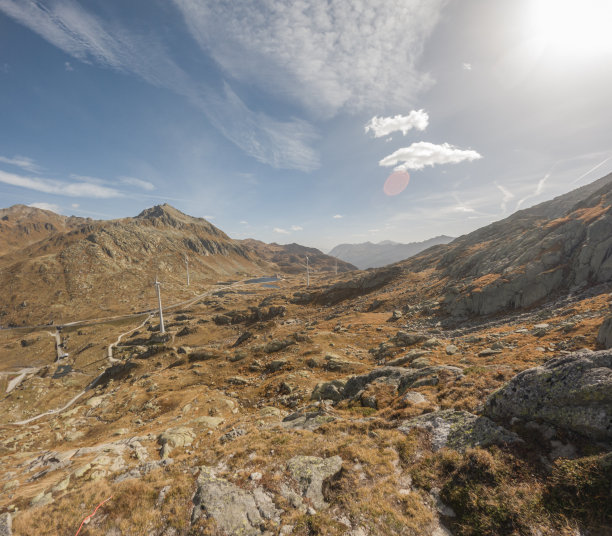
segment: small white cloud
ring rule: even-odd
[[[131,186],[135,186],[142,189],[147,191],[151,191],[156,189],[155,185],[148,181],[137,178],[124,176],[118,178],[123,183]]]
[[[73,71],[74,69],[69,61],[67,61],[64,63],[64,67],[66,71]]]
[[[274,230],[273,231],[280,234],[290,234],[290,231],[280,228],[276,227],[272,229]]]
[[[453,210],[457,212],[468,213],[472,213],[476,212],[475,209],[469,207],[463,206],[455,206],[457,207],[453,207]]]
[[[399,149],[390,155],[380,160],[379,165],[384,167],[395,166],[395,171],[420,170],[427,166],[433,166],[439,164],[458,163],[464,161],[471,161],[483,158],[480,154],[473,150],[462,150],[446,143],[439,145],[428,142],[418,142],[412,144],[408,147]]]
[[[39,173],[43,169],[35,163],[33,159],[23,156],[16,155],[12,158],[0,156],[0,162],[6,164],[13,166],[18,167],[26,171],[34,173]]]
[[[423,109],[411,111],[407,116],[398,115],[391,117],[380,117],[374,116],[365,127],[365,132],[373,131],[375,138],[383,137],[400,130],[404,136],[412,128],[422,131],[426,129],[429,123],[429,116]]]
[[[518,201],[516,208],[518,210],[523,203],[529,199],[537,197],[542,192],[545,183],[550,176],[550,173],[547,173],[538,183],[534,189],[533,193],[529,194]]]
[[[72,202],[71,207],[76,209],[80,207],[80,204],[78,203],[73,203]]]
[[[472,69],[472,64],[470,63],[464,62],[462,65],[462,67],[464,70],[471,71]]]
[[[291,228],[292,231],[302,231],[303,229],[303,227],[296,225],[292,225]]]
[[[50,203],[42,202],[35,202],[37,203],[32,203],[27,206],[31,207],[50,211],[57,213],[61,212],[60,211],[60,207],[58,205]]]
[[[339,214],[335,214],[333,217],[333,219],[342,219],[343,217],[343,215]]]
[[[28,177],[11,173],[0,171],[0,183],[2,183],[46,193],[74,197],[97,198],[112,198],[121,197],[122,193],[115,189],[97,184],[82,182],[70,182],[34,177]]]
[[[503,195],[502,200],[500,207],[503,213],[507,211],[507,202],[514,198],[516,196],[515,195],[504,187],[498,184],[496,184],[497,187]]]
[[[245,220],[243,220],[239,222],[240,224],[244,225],[248,225],[248,222]]]
[[[214,220],[215,218],[214,216],[210,215],[206,215],[205,214],[204,219],[209,220]]]

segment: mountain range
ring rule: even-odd
[[[337,257],[356,266],[360,269],[374,268],[388,265],[411,257],[433,246],[440,244],[446,244],[455,239],[445,235],[441,235],[421,242],[401,243],[387,240],[376,243],[368,242],[353,244],[341,244],[334,247],[328,254],[333,257]]]

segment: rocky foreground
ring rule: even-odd
[[[53,331],[0,331],[1,372],[0,381],[0,536],[76,534],[82,520],[107,500],[80,532],[82,536],[231,534],[468,535],[483,534],[606,535],[612,525],[612,350],[608,350],[610,294],[579,295],[518,314],[467,322],[445,330],[439,306],[426,295],[419,297],[415,279],[411,304],[395,310],[387,305],[400,301],[403,290],[369,277],[330,287],[321,278],[306,296],[298,280],[279,281],[274,289],[258,285],[226,286],[166,318],[167,335],[160,335],[156,317],[129,318],[107,323],[63,328],[59,337],[67,356],[57,361]]]

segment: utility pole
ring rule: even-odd
[[[309,286],[309,259],[307,255],[306,259],[307,277],[307,289]]]
[[[187,254],[186,256],[185,254],[184,261],[186,265],[187,277],[187,286],[191,285],[190,284],[189,265]]]
[[[156,276],[155,284],[157,292],[159,310],[160,324],[160,333],[163,334],[165,333],[165,329],[164,325],[162,307],[160,289],[161,283],[157,280]]]

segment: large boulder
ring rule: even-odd
[[[608,349],[612,348],[612,316],[605,319],[601,325],[598,332],[597,341],[603,348]]]
[[[324,499],[322,487],[325,480],[339,473],[342,467],[342,458],[335,456],[328,458],[323,458],[312,456],[296,456],[288,461],[287,468],[293,478],[297,483],[303,496],[310,500],[316,509],[322,509],[329,506]]]
[[[202,467],[197,480],[197,486],[194,498],[191,519],[192,525],[203,516],[214,520],[220,533],[245,536],[259,536],[265,531],[266,520],[278,521],[279,512],[269,496],[259,488],[252,491],[246,491],[225,479],[216,477],[212,469],[208,467]]]
[[[435,451],[447,447],[462,452],[467,448],[480,447],[485,447],[495,444],[515,443],[521,440],[517,435],[496,424],[486,417],[475,415],[464,411],[448,410],[443,410],[422,415],[403,422],[397,429],[407,434],[411,429],[424,429],[431,433],[432,449]]]
[[[532,420],[540,419],[553,425],[582,434],[592,439],[608,441],[612,440],[612,349],[598,352],[578,352],[552,360],[542,366],[526,370],[520,373],[504,386],[489,397],[485,405],[485,414],[493,419],[501,419],[505,420],[516,417]]]

